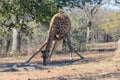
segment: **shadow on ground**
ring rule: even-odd
[[[100,58],[96,57],[97,58],[93,57],[91,58],[80,59],[68,60],[54,60],[50,62],[49,62],[47,66],[43,66],[42,62],[39,62],[41,61],[26,63],[28,62],[14,63],[4,63],[0,64],[0,72],[8,72],[11,71],[9,72],[22,71],[27,71],[31,70],[44,69],[49,68],[51,66],[63,66],[72,65],[81,64],[85,64],[93,62],[98,62],[102,60],[104,60],[105,57],[98,57]]]
[[[56,60],[49,62],[47,66],[43,66],[42,62],[33,62],[29,63],[25,62],[21,63],[4,63],[0,64],[0,72],[8,72],[11,71],[9,72],[22,71],[27,71],[31,70],[44,69],[49,68],[51,66],[59,66],[72,65],[74,64],[87,63],[91,61],[85,59],[81,60],[79,59],[75,59],[77,60],[66,60],[56,61]]]

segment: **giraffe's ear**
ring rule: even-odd
[[[48,52],[49,54],[50,50],[41,50],[41,53],[44,53]]]
[[[42,53],[45,53],[45,50],[41,50]]]

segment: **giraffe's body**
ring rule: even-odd
[[[77,53],[75,54],[78,54],[83,60],[83,57],[75,51],[73,47],[71,45],[70,35],[71,23],[69,18],[64,12],[60,12],[56,14],[55,14],[51,20],[50,24],[49,33],[48,31],[48,36],[45,42],[39,50],[27,61],[29,62],[31,60],[34,55],[40,51],[43,52],[42,53],[43,61],[43,65],[46,65],[48,61],[48,57],[50,59],[52,55],[53,51],[58,40],[65,40],[67,43],[68,47],[70,51],[71,54],[73,51]],[[43,50],[41,51],[41,50],[45,45],[45,50]],[[72,58],[72,53],[71,56]],[[49,55],[50,53],[50,57]]]
[[[52,30],[54,31],[54,36],[53,40],[60,40],[64,38],[64,33],[68,33],[69,34],[70,33],[71,25],[70,19],[68,17],[64,12],[60,12],[56,14],[55,14],[51,20],[50,24],[49,35]]]

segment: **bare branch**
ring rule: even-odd
[[[115,0],[115,3],[120,4],[120,0]]]
[[[90,11],[94,11],[92,13],[92,15],[96,14],[96,13],[100,7],[109,2],[111,0],[107,0],[98,5],[94,6],[93,10]]]

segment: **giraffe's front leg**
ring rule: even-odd
[[[71,42],[70,37],[68,33],[67,33],[65,34],[64,35],[64,36],[67,41],[67,45],[69,49],[70,55],[70,60],[74,59],[73,58],[73,47],[71,46]]]
[[[40,52],[43,47],[47,44],[47,42],[46,40],[39,50],[38,50],[25,62],[29,63],[32,58],[38,53]]]
[[[53,42],[53,45],[51,49],[50,54],[48,61],[52,60],[51,59],[51,55],[52,56],[54,50],[57,43],[57,41],[55,39]]]
[[[72,52],[70,52],[70,60],[73,60]]]
[[[65,36],[65,37],[67,40],[67,44],[70,51],[70,52],[72,58],[72,52],[74,52],[82,59],[83,59],[85,58],[76,51],[75,50],[72,46],[71,43],[70,34],[66,33]]]

